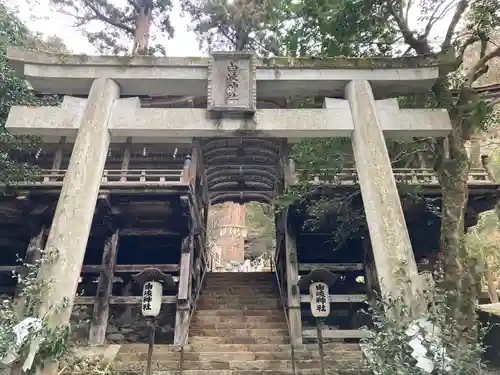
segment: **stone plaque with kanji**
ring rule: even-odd
[[[254,113],[256,109],[256,83],[254,59],[252,53],[238,52],[212,53],[212,60],[209,67],[208,98],[208,110],[211,111],[250,114]]]

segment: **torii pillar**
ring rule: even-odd
[[[42,295],[40,310],[41,315],[49,313],[49,325],[60,326],[69,322],[89,236],[110,141],[110,137],[107,127],[113,103],[119,96],[119,87],[112,79],[99,78],[93,82],[88,99],[78,99],[82,107],[81,117],[74,113],[73,121],[79,122],[78,131],[71,157],[61,190],[59,198],[45,248],[45,258],[50,252],[55,251],[56,256],[52,261],[43,264],[40,271],[40,278],[45,281],[52,280],[51,285]],[[54,310],[62,305],[66,306],[59,311]]]
[[[354,126],[352,137],[352,145],[360,187],[370,235],[374,258],[383,298],[392,298],[403,297],[407,304],[414,307],[417,311],[422,309],[415,306],[414,301],[422,289],[422,280],[418,273],[417,267],[396,184],[376,102],[369,82],[364,80],[359,80],[349,82],[345,91],[345,97],[349,103]],[[393,120],[398,120],[396,115]],[[404,123],[398,126],[404,127]]]

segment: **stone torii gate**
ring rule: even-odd
[[[39,92],[66,94],[60,107],[12,107],[7,123],[7,129],[14,134],[35,135],[47,141],[64,137],[75,142],[45,249],[57,248],[61,257],[49,270],[56,281],[51,293],[44,299],[44,308],[59,304],[64,298],[73,303],[110,142],[124,142],[132,137],[133,141],[162,143],[168,141],[187,143],[212,138],[275,138],[292,143],[304,138],[335,137],[351,137],[359,180],[372,244],[377,273],[383,294],[409,298],[421,285],[385,141],[389,137],[445,137],[452,127],[447,112],[439,109],[400,109],[396,97],[429,89],[438,76],[437,60],[431,57],[398,59],[333,59],[319,60],[279,58],[261,61],[246,53],[217,53],[208,58],[102,57],[42,54],[10,48],[8,55],[11,63]],[[207,97],[207,108],[141,108],[140,96],[175,96]],[[288,299],[292,341],[301,341],[300,304],[296,289],[298,272],[287,272]],[[260,109],[256,103],[279,100],[290,97],[326,97],[323,109]],[[69,321],[69,309],[58,316],[59,324]],[[292,264],[295,254],[287,250],[287,264]]]

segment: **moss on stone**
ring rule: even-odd
[[[259,61],[258,65],[262,66],[280,68],[280,67],[287,68],[334,69],[394,69],[398,68],[405,69],[411,69],[423,67],[432,67],[450,63],[448,59],[440,55],[423,56],[398,58],[386,58],[382,57],[352,58],[344,57],[326,58],[308,57],[304,58],[278,57],[263,59]]]
[[[302,58],[284,57],[265,58],[256,60],[257,66],[275,69],[279,72],[279,68],[320,69],[409,69],[442,66],[452,64],[456,61],[452,56],[442,54],[438,55],[397,58],[352,58],[344,57],[328,58],[306,57]],[[166,66],[208,66],[211,58],[203,57],[193,57],[169,58],[149,56],[97,56],[30,53],[26,50],[12,49],[10,53],[14,60],[37,63],[54,64],[80,64],[113,66],[118,65],[125,67],[132,65],[137,66]]]

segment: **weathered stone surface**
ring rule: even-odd
[[[350,104],[354,126],[354,131],[352,137],[352,143],[361,193],[363,200],[378,277],[383,296],[396,298],[402,296],[410,303],[414,294],[421,289],[421,281],[419,277],[410,239],[403,212],[382,128],[381,116],[375,102],[370,82],[359,80],[348,83],[345,95]]]
[[[80,118],[78,133],[69,164],[67,169],[45,248],[46,253],[58,252],[50,262],[44,262],[39,273],[40,279],[53,280],[49,291],[44,291],[40,305],[40,314],[50,313],[51,317],[50,324],[65,324],[69,323],[92,222],[99,189],[110,142],[110,136],[108,130],[108,123],[113,102],[119,97],[119,87],[115,82],[109,79],[100,78],[93,82],[86,107]],[[59,307],[64,304],[69,307],[60,312],[50,310]]]
[[[109,77],[119,83],[123,95],[132,96],[146,95],[155,96],[190,96],[201,97],[206,96],[209,58],[161,58],[150,56],[136,56],[132,57],[104,56],[94,57],[74,55],[57,55],[30,52],[17,48],[9,48],[8,55],[10,61],[19,73],[29,80],[34,89],[43,92],[70,95],[86,95],[94,79],[101,77]],[[388,97],[427,91],[438,77],[438,64],[442,63],[438,58],[425,56],[400,59],[382,58],[370,58],[362,59],[342,58],[320,59],[282,57],[257,61],[257,70],[256,74],[258,99],[287,98],[292,92],[295,97],[316,97],[319,91],[334,95],[342,94],[346,84],[355,77],[368,80],[373,84],[378,95]]]
[[[208,96],[208,110],[225,112],[252,113],[256,111],[256,80],[253,54],[249,53],[235,52],[213,54],[208,69],[209,77],[207,98]]]
[[[206,110],[197,108],[141,108],[139,98],[118,99],[113,107],[108,128],[114,142],[124,142],[123,137],[155,137],[157,143],[174,137],[177,141],[190,140],[194,137],[233,137],[239,133],[264,138],[287,138],[291,144],[303,138],[348,137],[352,134],[354,127],[350,108],[346,100],[334,99],[325,99],[326,109],[258,109],[252,119],[240,118],[211,118],[207,116]],[[389,101],[383,100],[374,104],[384,122],[380,124],[382,130],[387,137],[410,137],[447,136],[451,129],[451,124],[446,110],[400,109]],[[68,111],[62,108],[53,108],[13,107],[5,127],[14,134],[47,137],[64,135],[69,137],[77,133],[78,128],[75,123],[68,120]]]

